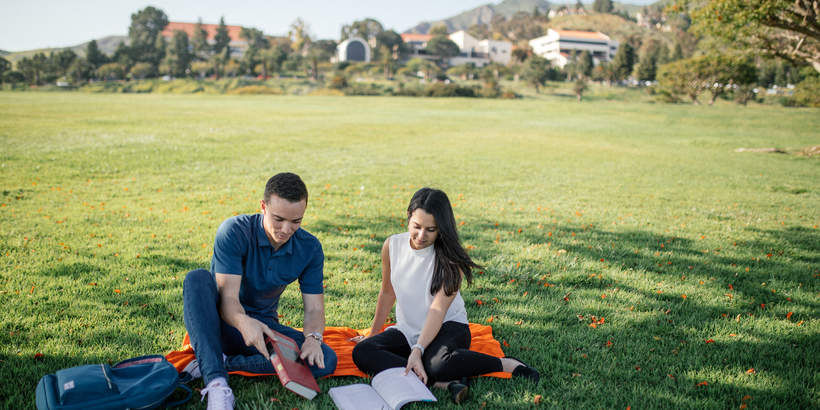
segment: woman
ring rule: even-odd
[[[464,302],[459,291],[463,276],[471,283],[471,269],[480,267],[472,261],[460,243],[450,202],[445,193],[436,189],[422,188],[413,195],[407,210],[408,232],[393,235],[385,241],[382,250],[382,284],[369,336],[356,338],[357,344],[353,352],[353,360],[359,369],[371,376],[391,367],[405,367],[405,372],[413,371],[424,383],[449,390],[455,403],[460,403],[467,395],[467,378],[492,372],[504,371],[537,382],[540,374],[519,360],[510,357],[498,358],[469,350],[471,338]],[[380,331],[396,301],[396,325]]]

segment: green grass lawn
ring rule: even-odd
[[[62,368],[178,349],[183,335],[182,280],[188,270],[209,267],[214,232],[222,220],[238,213],[255,213],[267,178],[279,171],[295,171],[307,182],[311,197],[304,224],[324,245],[327,325],[363,328],[370,324],[380,281],[379,249],[386,236],[404,230],[404,211],[414,190],[427,185],[445,190],[453,203],[464,245],[484,268],[462,292],[471,321],[491,324],[506,353],[527,361],[543,373],[540,383],[482,378],[474,381],[467,407],[676,408],[804,408],[820,406],[820,160],[790,154],[736,153],[735,148],[777,147],[792,151],[820,143],[820,110],[758,106],[741,107],[722,102],[714,107],[623,102],[600,98],[577,104],[572,95],[508,100],[336,97],[160,95],[0,92],[0,226],[0,408],[32,408],[37,379]],[[333,405],[326,393],[307,402],[283,389],[275,378],[245,379],[231,378],[239,408],[326,408]],[[284,322],[301,325],[301,302],[296,285],[289,287],[280,306]],[[320,380],[321,389],[362,381],[353,377]],[[410,408],[453,407],[444,393],[437,390],[438,404],[413,404]]]

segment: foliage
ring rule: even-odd
[[[696,104],[701,93],[708,91],[711,95],[709,103],[713,104],[717,97],[732,89],[732,87],[753,84],[756,79],[755,67],[746,59],[741,57],[733,57],[722,55],[706,55],[677,61],[663,65],[659,69],[658,81],[661,88],[673,96],[687,95]]]
[[[458,55],[460,52],[459,46],[447,37],[442,35],[439,35],[432,38],[427,44],[426,51],[427,49],[428,54],[438,57],[439,61],[443,63],[449,58]]]
[[[157,67],[165,54],[164,41],[161,35],[162,31],[168,23],[168,18],[162,10],[149,6],[131,15],[131,23],[128,34],[131,44],[127,46],[128,54],[134,62],[147,62]]]
[[[183,77],[187,75],[190,69],[190,64],[194,56],[190,50],[188,36],[186,32],[181,30],[175,30],[174,32],[171,46],[168,50],[166,60],[169,67],[169,74],[174,77]]]
[[[218,56],[222,56],[224,62],[230,57],[230,49],[229,45],[230,41],[230,36],[229,36],[227,27],[224,20],[224,16],[221,17],[214,37],[213,50],[213,54]]]
[[[549,61],[542,57],[534,55],[526,60],[521,75],[525,81],[536,89],[536,93],[540,91],[540,87],[549,79]]]
[[[636,59],[634,48],[631,44],[627,42],[620,45],[611,63],[614,77],[614,81],[622,81],[626,79],[631,75]]]
[[[193,35],[190,40],[192,59],[196,61],[207,61],[212,52],[212,48],[207,39],[207,32],[203,27],[201,17],[194,26]]]
[[[582,78],[579,78],[574,82],[573,87],[573,91],[575,94],[579,103],[582,99],[583,94],[588,88],[586,81]]]
[[[817,0],[708,0],[704,5],[696,8],[692,14],[695,31],[727,40],[733,47],[739,47],[780,57],[795,63],[802,61],[810,64],[820,73],[820,21],[817,16],[820,11]]]
[[[612,0],[595,0],[593,4],[593,11],[600,13],[609,13],[613,11],[614,7]]]
[[[109,80],[119,80],[125,78],[125,68],[119,63],[106,63],[98,68],[96,71],[98,77],[102,79]],[[150,64],[144,63],[143,67],[147,66],[150,67]]]
[[[0,83],[4,82],[3,81],[4,75],[7,71],[11,70],[11,63],[7,60],[1,56],[0,57]]]
[[[21,83],[25,81],[25,76],[21,71],[13,70],[7,70],[3,75],[2,79],[4,83],[8,83],[13,84]]]
[[[348,25],[343,25],[341,29],[340,41],[343,41],[353,37],[358,37],[367,41],[378,39],[378,36],[384,32],[384,27],[378,20],[371,18],[366,18],[364,19],[355,21]]]
[[[90,64],[93,70],[95,70],[103,64],[108,63],[108,58],[105,54],[101,52],[97,44],[96,40],[91,40],[86,47],[86,53],[85,58],[89,65]]]
[[[796,105],[820,108],[820,75],[815,75],[813,76],[809,76],[805,79],[796,85],[794,92],[793,99]]]

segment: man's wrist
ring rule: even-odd
[[[305,338],[306,341],[312,339],[320,343],[320,345],[323,341],[323,336],[321,333],[317,332],[308,332],[304,334]]]

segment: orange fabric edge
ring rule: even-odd
[[[336,352],[338,360],[336,370],[327,377],[351,376],[364,377],[369,377],[357,368],[352,359],[352,351],[356,344],[349,339],[359,335],[365,336],[369,335],[369,329],[355,329],[348,327],[326,327],[324,333],[324,342]],[[505,356],[499,342],[493,338],[491,326],[474,323],[470,323],[471,341],[470,350],[500,358]],[[166,355],[166,359],[180,372],[195,358],[194,350],[190,343],[189,336],[186,332],[180,349],[170,352]],[[494,372],[482,375],[484,377],[511,378],[511,374],[504,372]],[[265,376],[270,376],[273,374],[257,374],[237,371],[229,373],[248,377]]]

